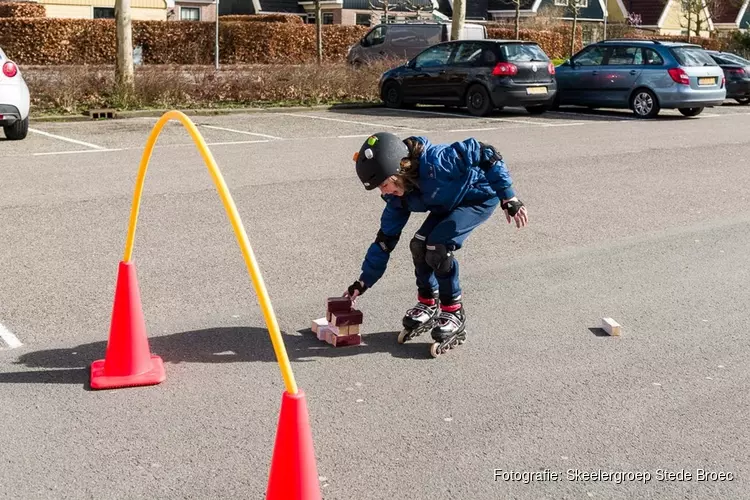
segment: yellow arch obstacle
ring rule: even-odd
[[[150,352],[135,267],[131,259],[140,204],[146,172],[156,141],[167,121],[178,120],[186,128],[198,149],[211,175],[234,231],[259,300],[286,388],[283,394],[273,455],[271,463],[267,493],[267,499],[317,499],[321,498],[305,394],[297,387],[284,344],[267,291],[236,207],[222,176],[202,136],[192,121],[184,113],[172,110],[162,115],[150,133],[139,167],[131,212],[124,256],[119,265],[109,337],[104,359],[94,361],[91,366],[90,383],[92,389],[107,389],[160,384],[166,377],[162,359]]]

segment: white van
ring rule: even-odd
[[[350,47],[347,57],[349,63],[355,65],[366,63],[376,60],[389,58],[400,59],[410,59],[418,54],[428,47],[451,39],[451,23],[390,23],[388,24],[379,24],[366,33],[359,42]],[[465,23],[458,39],[468,40],[487,39],[487,31],[485,25]]]

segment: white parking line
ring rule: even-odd
[[[71,154],[92,153],[112,152],[117,151],[122,151],[124,148],[118,148],[116,149],[103,149],[83,150],[63,151],[55,152],[51,152],[33,153],[34,156],[55,155]]]
[[[544,127],[561,126],[560,124],[551,124],[540,121],[536,121],[511,118],[503,118],[483,117],[483,118],[467,115],[444,112],[424,110],[402,109],[398,112],[404,111],[403,112],[417,113],[449,117],[463,119],[482,119],[494,122],[519,123],[520,124]]]
[[[271,139],[279,140],[283,138],[265,134],[256,133],[240,130],[222,127],[209,125],[200,125],[203,127],[211,129],[226,131],[231,132],[248,135],[263,137]]]
[[[61,136],[48,133],[40,130],[29,128],[28,131],[35,133],[45,136],[68,142],[76,144],[85,146],[93,149],[102,150],[106,149],[106,148],[96,145],[73,139],[68,138]]]
[[[0,323],[0,337],[11,349],[16,348],[22,346],[22,344],[17,337]]]
[[[330,121],[346,123],[363,125],[375,127],[392,128],[410,130],[421,132],[426,132],[428,131],[410,127],[398,125],[389,125],[374,123],[355,121],[324,117],[306,114],[284,113],[273,113],[277,115],[281,115],[314,119],[326,120]]]
[[[207,146],[232,145],[252,144],[261,143],[265,143],[272,142],[269,140],[252,140],[250,141],[234,141],[220,142],[206,143]],[[183,146],[182,144],[178,146]]]

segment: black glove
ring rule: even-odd
[[[508,214],[512,217],[516,215],[520,209],[524,204],[519,200],[512,200],[505,202],[501,203],[501,207],[503,210],[507,210]]]
[[[352,296],[355,290],[358,291],[359,296],[361,296],[368,288],[368,287],[364,285],[359,281],[358,280],[348,287],[347,291],[350,297],[351,296]]]

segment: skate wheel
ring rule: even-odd
[[[432,356],[432,357],[436,358],[441,354],[440,347],[440,343],[434,343],[431,345],[430,352]]]
[[[405,329],[401,331],[398,336],[398,343],[403,344],[406,340],[406,339],[410,332],[406,329]]]

